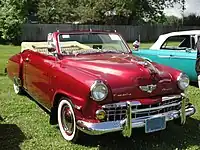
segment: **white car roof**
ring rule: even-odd
[[[178,36],[181,35],[179,36],[184,35],[200,35],[200,30],[189,30],[187,31],[183,31],[173,32],[161,35],[159,37],[155,43],[150,47],[150,49],[154,49],[156,50],[160,49],[160,48],[162,45],[166,40],[167,39],[170,37],[174,36]]]

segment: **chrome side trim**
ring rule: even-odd
[[[170,58],[170,56],[158,55],[159,58]]]

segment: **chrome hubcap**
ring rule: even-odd
[[[74,124],[73,119],[74,119],[71,111],[69,107],[65,105],[66,106],[63,106],[61,115],[61,119],[63,128],[67,135],[72,135],[73,133]]]

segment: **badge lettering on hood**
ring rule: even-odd
[[[152,84],[151,85],[141,86],[139,86],[140,89],[145,92],[151,93],[155,90],[157,86]]]

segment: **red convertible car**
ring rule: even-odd
[[[22,52],[11,57],[8,62],[7,69],[8,76],[14,82],[14,90],[16,94],[27,93],[43,106],[50,112],[50,124],[58,124],[62,135],[67,141],[76,141],[81,132],[91,135],[98,135],[112,132],[121,131],[125,137],[130,137],[132,134],[132,128],[136,128],[143,127],[146,133],[162,130],[166,128],[166,122],[173,120],[184,125],[187,116],[191,116],[195,113],[195,109],[184,93],[189,84],[189,80],[187,76],[181,72],[166,66],[144,60],[143,59],[132,55],[131,50],[121,36],[115,32],[89,31],[60,32],[58,31],[50,34],[49,32],[47,42],[22,42]]]

